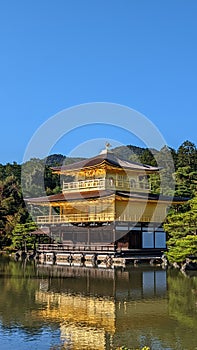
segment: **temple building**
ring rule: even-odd
[[[159,173],[160,168],[124,160],[117,157],[113,152],[106,148],[97,156],[70,164],[52,168],[53,173],[60,175],[63,184],[61,193],[44,197],[32,198],[28,198],[27,202],[33,206],[40,207],[44,214],[37,216],[37,222],[40,227],[44,229],[48,229],[50,235],[56,243],[63,245],[67,250],[71,247],[76,250],[97,251],[108,251],[109,255],[120,251],[128,255],[135,251],[142,254],[148,251],[154,252],[157,256],[161,256],[166,247],[166,235],[163,229],[162,224],[168,209],[171,204],[181,204],[184,200],[176,198],[151,193],[149,175]],[[46,216],[46,208],[48,212]]]

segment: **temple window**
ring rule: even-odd
[[[133,179],[131,179],[130,182],[130,186],[133,188],[137,187],[136,186],[136,181]]]
[[[115,178],[111,177],[109,179],[109,185],[112,186],[114,185],[114,179]]]

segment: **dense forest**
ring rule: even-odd
[[[160,151],[128,145],[115,148],[113,151],[119,157],[133,161],[161,167],[160,174],[150,176],[151,189],[153,193],[162,193],[166,195],[170,195],[185,197],[189,199],[187,203],[178,207],[171,208],[165,221],[164,227],[168,235],[168,257],[171,262],[175,261],[180,262],[190,255],[197,255],[197,194],[196,190],[197,182],[197,149],[194,143],[186,140],[177,150],[167,147],[162,148]],[[36,225],[33,221],[25,205],[23,198],[54,194],[61,191],[61,178],[51,172],[51,167],[64,164],[68,164],[79,160],[79,158],[69,158],[59,154],[51,155],[45,159],[32,159],[21,165],[16,163],[4,165],[0,164],[0,249],[5,249],[10,250],[22,248],[23,241],[21,237],[25,237],[26,244],[30,247],[35,243],[35,237],[30,234],[37,229]]]

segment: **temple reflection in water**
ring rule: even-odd
[[[168,312],[167,302],[165,297],[167,288],[166,283],[166,271],[160,268],[142,267],[122,269],[105,269],[70,266],[68,267],[40,265],[38,268],[38,275],[42,278],[40,284],[40,289],[36,294],[36,301],[45,303],[46,307],[38,312],[40,317],[44,318],[50,321],[60,322],[61,338],[65,348],[76,349],[113,349],[122,344],[126,344],[133,347],[139,345],[139,338],[143,327],[147,330],[148,323],[153,327],[158,328],[165,324],[167,318]],[[65,277],[63,278],[47,278],[50,276]],[[146,343],[150,340],[148,334],[145,341]],[[134,342],[136,338],[136,345]]]

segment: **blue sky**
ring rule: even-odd
[[[0,4],[0,67],[1,149],[0,164],[14,161],[21,162],[28,142],[39,126],[61,110],[77,105],[92,102],[111,102],[127,106],[136,110],[143,114],[155,124],[162,134],[168,145],[176,149],[187,139],[197,144],[197,0],[191,0],[59,0],[3,0]],[[86,130],[84,140],[79,130],[78,137],[69,138],[70,148],[77,147],[76,138],[83,142],[92,136],[92,130]],[[54,152],[66,154],[66,138],[64,147],[61,141],[54,148]],[[108,135],[102,127],[96,132],[99,137],[113,139],[113,133]],[[125,134],[124,144],[137,142]],[[96,147],[91,147],[92,154],[97,153]]]

